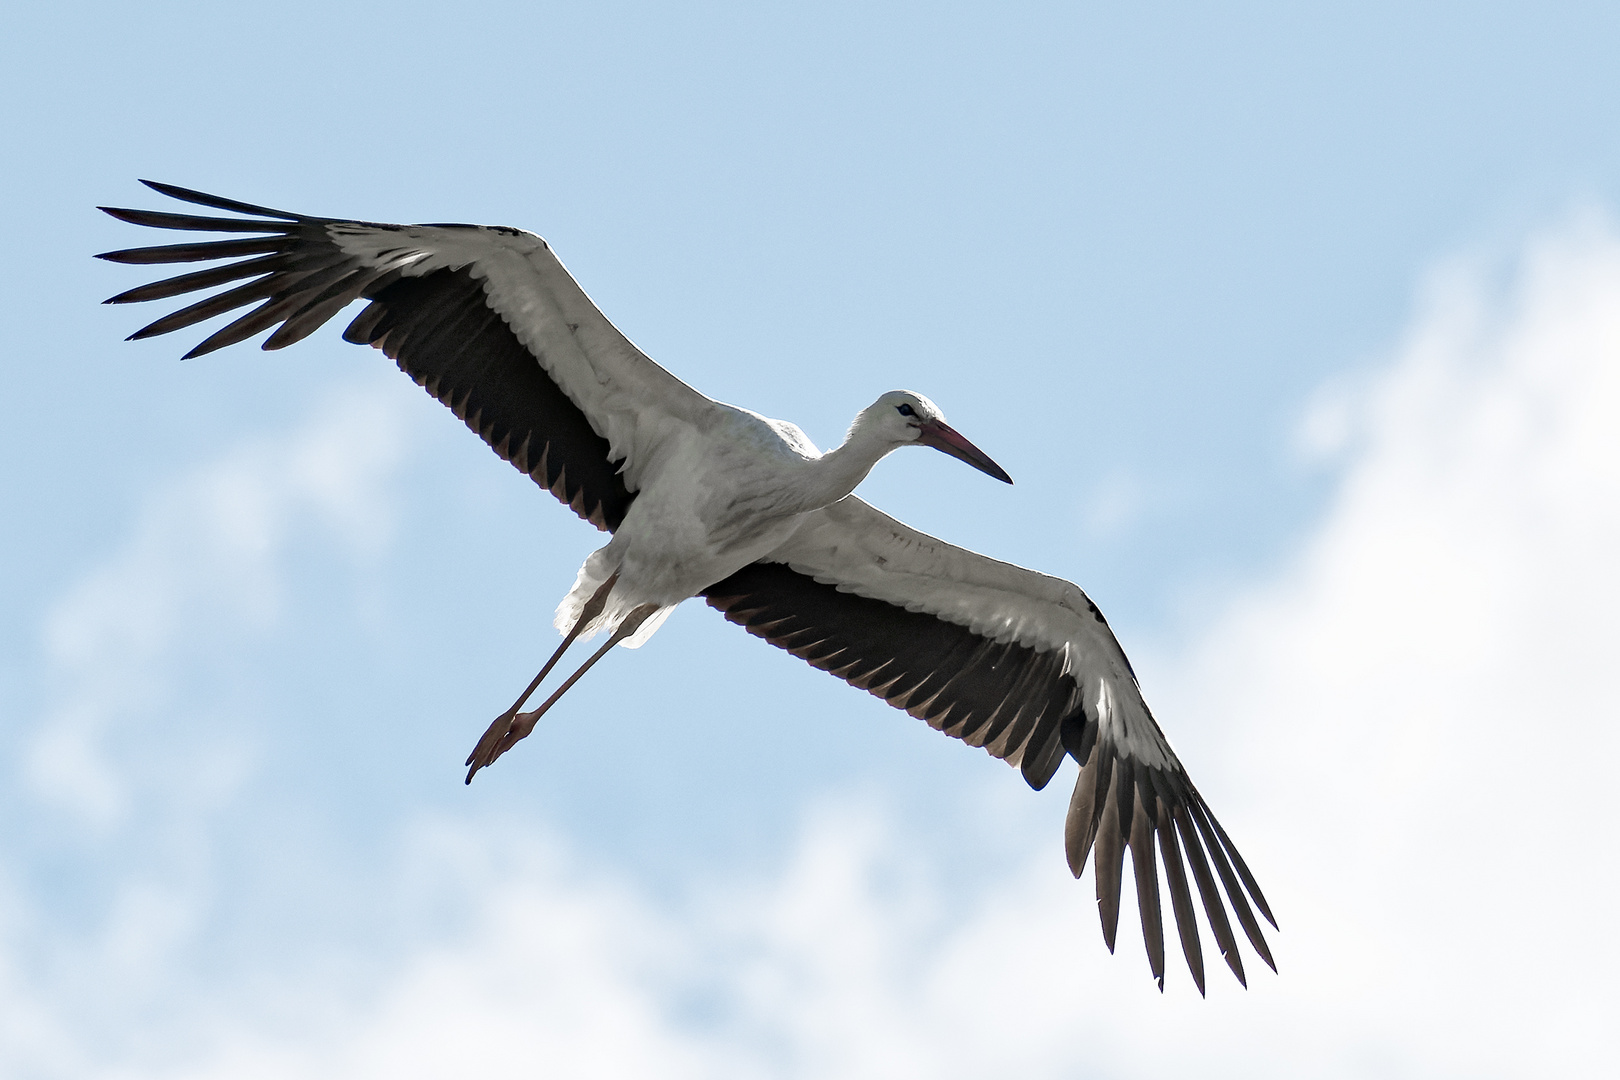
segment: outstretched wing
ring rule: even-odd
[[[1220,950],[1240,982],[1246,979],[1227,911],[1228,905],[1263,961],[1276,968],[1250,903],[1276,925],[1252,874],[1204,802],[1147,708],[1128,661],[1096,605],[1073,583],[991,559],[919,533],[852,496],[813,514],[784,547],[704,591],[705,600],[750,632],[928,722],[931,726],[1017,765],[1033,788],[1044,788],[1067,752],[1081,767],[1065,824],[1069,867],[1079,878],[1091,853],[1105,941],[1115,948],[1125,850],[1132,856],[1139,911],[1152,972],[1163,988],[1163,930],[1155,852],[1157,845],[1184,954],[1201,994],[1205,988],[1201,945],[1188,882],[1189,867]]]
[[[622,521],[646,465],[661,443],[682,425],[706,426],[713,421],[715,404],[648,359],[605,318],[540,238],[517,229],[465,225],[392,225],[297,215],[145,180],[150,188],[174,198],[248,217],[214,217],[103,207],[104,212],[132,224],[177,230],[267,235],[114,251],[98,257],[120,263],[159,264],[223,261],[220,265],[132,289],[108,300],[119,304],[168,298],[252,279],[217,292],[137,330],[132,340],[171,332],[255,304],[185,355],[196,357],[275,327],[262,348],[278,349],[302,339],[358,298],[371,301],[344,331],[346,341],[377,346],[477,433],[498,453],[599,528],[612,530]]]

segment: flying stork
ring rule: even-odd
[[[298,215],[144,180],[161,195],[241,216],[221,217],[102,207],[111,216],[136,225],[248,237],[111,251],[98,257],[126,264],[218,263],[109,298],[113,305],[163,299],[238,282],[135,331],[131,340],[165,334],[256,303],[184,355],[197,357],[275,327],[261,347],[275,350],[301,340],[358,298],[370,301],[342,334],[346,341],[378,347],[505,459],[611,538],[587,559],[555,617],[564,640],[523,695],[491,724],[467,760],[467,782],[530,732],[541,715],[614,645],[639,646],[681,601],[697,595],[748,632],[1019,768],[1031,788],[1043,789],[1067,754],[1081,766],[1064,828],[1068,865],[1078,879],[1090,853],[1105,944],[1115,949],[1125,851],[1129,849],[1151,974],[1163,990],[1164,948],[1156,844],[1185,958],[1201,995],[1206,983],[1188,869],[1222,956],[1240,983],[1247,985],[1228,907],[1259,957],[1276,969],[1253,909],[1277,925],[1251,872],[1203,800],[1143,700],[1130,664],[1097,607],[1072,583],[989,558],[913,530],[851,494],[880,459],[901,446],[932,446],[1008,484],[1012,479],[919,393],[887,392],[857,415],[842,445],[824,454],[794,425],[709,399],[646,357],[602,314],[539,236],[513,228],[454,224],[396,225]],[[607,641],[539,709],[521,709],[571,643],[603,630]]]

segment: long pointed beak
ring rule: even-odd
[[[936,449],[958,459],[995,478],[1009,484],[1013,483],[1012,478],[988,456],[954,429],[941,421],[929,421],[922,424],[918,442]]]

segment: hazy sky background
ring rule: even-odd
[[[39,4],[9,11],[0,41],[6,248],[0,264],[0,339],[10,404],[0,439],[0,1073],[26,1078],[754,1077],[1511,1076],[1592,1074],[1611,1061],[1619,856],[1606,825],[1616,750],[1620,516],[1620,11],[1610,4],[1362,4],[704,6]],[[334,328],[274,355],[243,346],[181,364],[199,334],[122,343],[159,312],[97,304],[148,276],[88,256],[159,239],[93,212],[95,203],[162,207],[140,176],[322,216],[514,224],[543,234],[611,318],[655,358],[706,393],[797,422],[825,446],[882,390],[919,389],[1018,480],[1009,490],[940,455],[896,454],[861,490],[881,508],[955,542],[1078,581],[1110,615],[1171,738],[1272,900],[1280,976],[1251,961],[1247,992],[1217,970],[1202,1001],[1176,960],[1159,995],[1128,911],[1114,957],[1101,944],[1090,878],[1070,880],[1060,846],[1071,769],[1037,795],[1012,771],[686,605],[643,650],[612,656],[512,755],[464,789],[460,761],[555,643],[550,613],[599,537],[500,461],[378,353],[342,344]]]

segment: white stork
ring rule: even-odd
[[[128,249],[98,257],[131,264],[224,263],[120,293],[109,304],[162,299],[250,278],[141,328],[131,340],[167,333],[257,303],[185,355],[194,358],[276,326],[261,347],[274,350],[301,340],[358,298],[370,301],[344,332],[345,340],[379,348],[507,460],[612,539],[589,557],[556,615],[565,640],[518,701],[489,727],[468,759],[467,781],[531,731],[537,718],[614,644],[640,645],[680,601],[697,595],[751,633],[1018,767],[1037,791],[1049,782],[1066,753],[1081,766],[1064,830],[1068,863],[1077,878],[1093,850],[1097,900],[1106,944],[1115,947],[1125,849],[1131,853],[1139,912],[1152,973],[1163,990],[1164,951],[1156,843],[1185,957],[1201,994],[1206,984],[1187,868],[1223,957],[1240,982],[1246,981],[1227,906],[1261,959],[1276,968],[1251,906],[1276,925],[1255,879],[1191,782],[1141,696],[1133,670],[1099,610],[1076,585],[944,543],[886,516],[851,493],[877,462],[899,446],[932,445],[1009,484],[1007,473],[945,423],[939,408],[918,393],[891,391],[857,415],[843,444],[823,455],[795,425],[712,400],[689,387],[641,353],[594,305],[539,236],[512,228],[446,224],[403,226],[297,215],[147,181],[148,187],[179,200],[245,216],[225,218],[103,207],[123,222],[169,229],[255,234],[250,238]],[[608,640],[539,710],[519,711],[570,643],[605,629]]]

